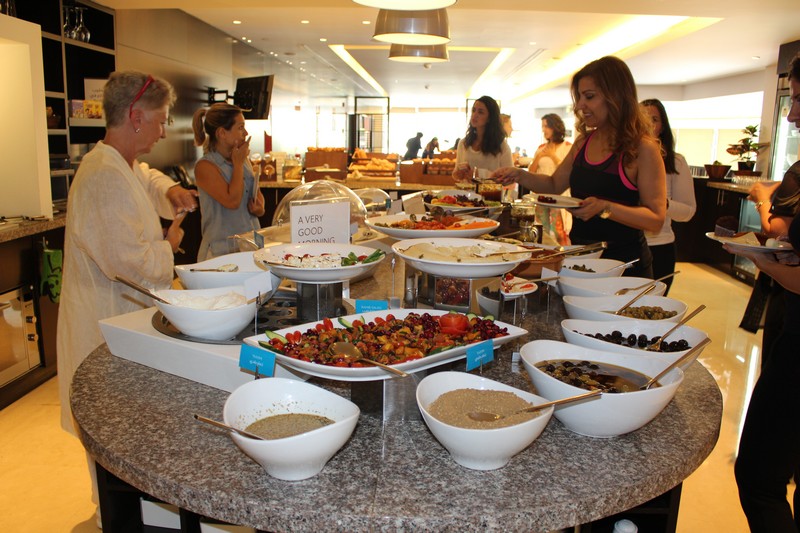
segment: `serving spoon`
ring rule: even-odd
[[[615,315],[621,315],[623,311],[624,311],[641,298],[650,292],[655,289],[656,285],[655,286],[655,281],[652,281],[647,288],[638,294],[624,305],[614,312]]]
[[[705,338],[688,351],[681,357],[673,362],[651,379],[644,385],[640,387],[640,390],[647,390],[654,384],[672,370],[684,362],[690,359],[694,354],[696,352],[707,344],[711,342],[711,339]]]
[[[197,414],[193,414],[194,418],[199,421],[206,423],[219,428],[234,432],[243,436],[249,438],[257,440],[268,440],[253,433],[230,426],[212,419],[207,418]]]
[[[615,292],[615,295],[624,295],[631,291],[635,291],[643,289],[649,285],[662,280],[669,278],[676,275],[680,273],[680,271],[676,271],[671,273],[636,287],[622,288]]]
[[[399,369],[364,357],[360,350],[352,343],[344,341],[333,342],[330,349],[332,353],[342,356],[349,362],[362,362],[376,366],[402,377],[408,377],[409,374]]]
[[[649,345],[644,349],[647,351],[651,351],[660,352],[660,348],[662,343],[664,339],[674,332],[683,325],[707,307],[703,303],[694,310],[688,314],[664,334],[653,344]]]
[[[151,290],[144,287],[132,281],[118,275],[114,277],[118,281],[141,293],[146,295],[155,300],[168,304],[172,305],[171,302],[159,296]]]
[[[237,272],[239,269],[238,265],[234,264],[223,264],[218,267],[214,268],[190,268],[189,271],[192,272]]]
[[[485,412],[470,412],[466,415],[475,421],[484,422],[489,422],[498,420],[522,413],[533,412],[549,407],[577,401],[601,395],[602,393],[601,389],[597,389],[581,394],[524,408],[507,415],[503,415],[495,413]]]

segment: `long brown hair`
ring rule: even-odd
[[[624,165],[636,159],[640,142],[645,137],[653,138],[651,122],[639,104],[635,82],[628,66],[621,59],[611,56],[605,56],[586,65],[573,76],[571,86],[573,105],[577,106],[580,95],[577,84],[585,77],[591,77],[607,103],[610,128],[610,141],[612,151],[621,155]],[[588,131],[585,121],[580,113],[576,113],[576,129],[580,135],[585,135]]]
[[[484,95],[476,100],[483,103],[486,107],[488,112],[488,119],[485,128],[480,151],[485,154],[498,155],[502,150],[502,146],[506,136],[502,123],[499,105],[492,97]],[[465,147],[471,146],[477,137],[477,130],[470,125],[463,140]]]
[[[244,112],[242,109],[234,105],[222,102],[212,104],[209,108],[201,108],[196,111],[193,116],[192,124],[195,145],[203,147],[204,152],[211,150],[216,150],[216,145],[217,141],[216,134],[217,130],[221,127],[226,130],[230,130],[235,123],[237,117]]]

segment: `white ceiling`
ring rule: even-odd
[[[574,0],[567,2],[532,0],[460,0],[448,10],[451,31],[450,62],[424,66],[388,61],[388,48],[371,39],[377,11],[345,0],[99,0],[101,4],[116,9],[180,9],[238,39],[249,38],[249,45],[265,53],[266,73],[276,73],[274,98],[288,98],[301,102],[346,96],[376,96],[381,95],[331,50],[330,45],[343,45],[391,97],[393,107],[461,107],[466,98],[489,94],[506,102],[522,95],[531,95],[544,76],[543,72],[610,29],[632,21],[636,28],[656,24],[652,16],[697,17],[697,28],[674,29],[652,41],[616,53],[627,61],[639,85],[687,85],[707,80],[762,70],[776,63],[779,44],[800,39],[800,0],[633,0]],[[586,61],[555,78],[548,86],[534,92],[542,108],[556,95],[563,102],[564,87],[571,73]],[[510,49],[508,58],[482,86],[473,85],[502,48]],[[234,18],[244,22],[234,26]]]

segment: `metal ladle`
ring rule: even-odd
[[[358,348],[353,343],[342,341],[340,342],[336,342],[331,345],[331,352],[335,354],[343,356],[348,362],[362,362],[376,366],[402,377],[408,377],[409,374],[397,368],[369,359],[365,358]]]
[[[238,429],[215,420],[204,417],[200,415],[194,414],[194,418],[199,421],[204,422],[213,426],[233,432],[241,435],[245,437],[257,440],[268,440],[253,433],[243,430]]]
[[[469,412],[468,417],[476,421],[483,422],[489,422],[498,420],[521,413],[532,412],[554,406],[577,401],[598,396],[602,394],[602,390],[596,389],[583,394],[573,396],[528,407],[517,411],[508,415],[504,415],[486,412]]]
[[[234,264],[223,264],[218,267],[214,268],[190,268],[189,271],[192,272],[237,272],[239,269],[238,265]]]

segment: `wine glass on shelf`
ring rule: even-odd
[[[74,27],[72,21],[73,7],[65,5],[63,9],[64,11],[64,15],[63,36],[67,38],[74,38]]]
[[[87,9],[84,7],[76,7],[74,8],[77,13],[77,24],[74,31],[74,38],[77,40],[88,43],[90,39],[90,33],[88,29],[84,23],[84,11]]]

